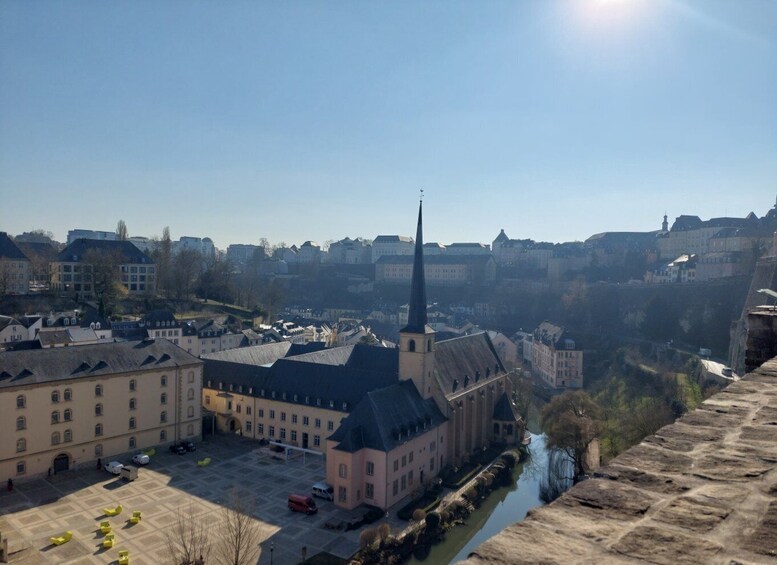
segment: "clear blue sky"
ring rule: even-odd
[[[752,210],[763,216],[777,197],[777,2],[766,0],[609,0],[444,2],[62,1],[0,1],[0,229],[14,234],[39,227],[63,240],[69,228],[112,230],[124,218],[132,235],[157,235],[169,224],[174,239],[182,235],[209,236],[223,249],[230,243],[256,243],[260,237],[291,243],[393,233],[413,235],[418,188],[426,190],[426,241],[491,241],[503,227],[511,237],[556,241],[583,239],[601,230],[658,230],[662,215],[743,216]]]

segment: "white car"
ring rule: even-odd
[[[110,473],[117,475],[121,474],[121,472],[124,466],[123,464],[117,461],[112,461],[105,464],[104,469]]]
[[[138,453],[133,456],[132,459],[133,462],[138,465],[147,465],[150,461],[150,457],[147,455],[143,453]]]

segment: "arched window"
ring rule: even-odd
[[[167,403],[167,395],[166,393],[162,393],[160,396],[160,403],[164,405],[165,404]]]
[[[133,436],[132,435],[129,439],[128,446],[129,444],[129,449],[134,449],[136,446],[136,438]]]
[[[64,416],[64,421],[71,421],[72,419],[72,410],[70,409],[65,409],[63,414]]]
[[[103,395],[103,387],[101,384],[97,384],[95,387],[95,396],[99,397]]]
[[[160,422],[165,423],[163,422],[167,422],[167,413],[166,411],[162,411],[160,415]]]
[[[64,432],[63,436],[64,442],[68,442],[72,441],[72,430],[68,429],[67,428]]]
[[[160,433],[160,442],[165,442],[167,437],[166,430],[161,430]]]
[[[51,443],[52,445],[56,445],[60,443],[60,433],[58,432],[53,432],[51,436]]]
[[[94,456],[97,458],[102,457],[103,452],[103,448],[102,444],[96,444],[94,448]]]
[[[193,384],[195,376],[194,375],[194,371],[189,371],[188,376],[188,382]]]
[[[57,411],[53,411],[51,414],[51,424],[55,424],[59,423],[59,412]]]
[[[64,400],[67,401],[71,401],[72,399],[72,390],[68,388],[67,387],[64,391]]]
[[[416,345],[415,340],[411,339],[408,343],[408,350],[411,352],[415,352],[416,350]]]
[[[103,425],[99,423],[95,425],[95,437],[99,437],[103,435]]]
[[[58,390],[54,390],[51,394],[51,399],[52,403],[58,403],[60,398],[59,396],[59,392]]]
[[[129,409],[131,410],[135,410],[136,408],[136,399],[134,398],[130,398],[129,401]]]
[[[17,440],[16,445],[16,451],[18,452],[22,452],[26,451],[26,440],[25,438],[21,438]]]
[[[194,408],[193,406],[189,406],[187,412],[187,417],[192,418],[190,417],[194,417]]]
[[[135,391],[136,389],[136,381],[135,379],[131,379],[129,382],[129,390],[131,391]]]
[[[22,416],[21,416],[17,418],[16,423],[16,429],[18,430],[22,430],[26,429],[26,418]]]
[[[188,389],[187,396],[188,400],[193,400],[194,398],[194,390],[195,389],[192,388]]]
[[[160,380],[162,388],[167,386],[167,377],[166,375],[162,375]]]
[[[187,436],[191,436],[194,435],[194,429],[193,424],[189,424],[187,427]]]
[[[136,421],[135,417],[131,417],[129,420],[129,429],[135,429],[136,427]]]
[[[99,403],[95,405],[95,416],[102,416],[103,412],[103,405]]]
[[[16,404],[17,408],[25,408],[26,404],[26,399],[25,395],[18,395],[16,399]]]

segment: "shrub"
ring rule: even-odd
[[[412,515],[412,519],[417,522],[419,522],[423,521],[426,517],[426,513],[423,509],[419,508],[414,511]]]
[[[431,530],[437,530],[441,522],[441,514],[437,512],[431,512],[427,514],[425,519],[427,528]]]
[[[387,523],[383,523],[378,527],[377,532],[379,540],[382,542],[386,541],[390,537],[391,533],[391,526]]]
[[[365,530],[360,534],[359,539],[360,548],[364,549],[370,547],[374,545],[378,538],[378,530],[370,528]]]

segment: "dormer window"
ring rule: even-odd
[[[330,408],[334,408],[334,401],[332,400],[329,401],[329,406]]]

